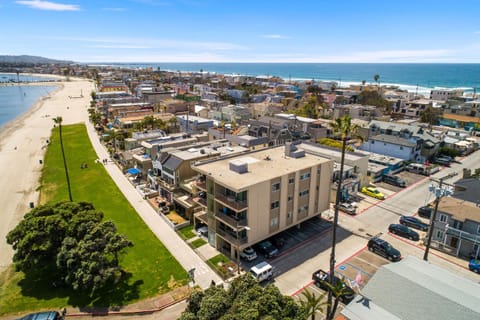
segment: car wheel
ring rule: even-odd
[[[388,260],[391,261],[393,261],[393,257],[392,256],[388,256]]]
[[[414,240],[412,236],[408,236],[410,237],[408,239],[413,241]]]
[[[368,250],[372,252],[374,251],[372,247],[369,247]]]

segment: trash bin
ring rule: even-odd
[[[32,202],[30,202],[29,205],[30,208],[34,208],[34,203]]]
[[[44,161],[40,159],[39,162],[39,164],[42,164],[43,162]]]

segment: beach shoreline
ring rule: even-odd
[[[90,92],[94,90],[94,83],[90,80],[70,77],[70,81],[55,82],[51,83],[59,87],[52,92],[38,99],[27,111],[0,127],[0,167],[4,169],[2,174],[0,200],[3,206],[0,216],[2,221],[0,225],[0,272],[4,271],[11,264],[13,253],[12,247],[6,243],[6,236],[30,209],[30,205],[37,205],[39,194],[38,189],[43,159],[54,123],[52,119],[60,115],[63,120],[62,124],[85,123],[88,119],[88,110],[91,98]],[[89,93],[80,97],[79,92]]]

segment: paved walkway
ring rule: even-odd
[[[156,212],[141,195],[140,195],[113,161],[109,160],[105,168],[118,187],[146,224],[182,266],[186,271],[194,269],[195,283],[204,289],[209,287],[212,281],[218,284],[222,283],[222,280],[178,235]],[[109,154],[101,143],[97,134],[92,124],[87,119],[85,121],[89,137],[99,159],[110,159]]]

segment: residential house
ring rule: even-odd
[[[480,253],[480,206],[476,203],[453,197],[445,196],[440,199],[435,220],[433,226],[432,246],[438,249],[453,255],[463,257],[468,257],[472,254],[476,254]]]
[[[195,163],[193,169],[200,174],[195,184],[199,191],[205,193],[206,201],[203,212],[198,212],[194,215],[198,221],[208,225],[208,240],[211,245],[236,259],[240,251],[302,222],[317,216],[329,208],[330,202],[330,185],[334,161],[308,153],[291,143],[285,145],[256,151],[232,157],[222,158]]]
[[[416,125],[382,121],[372,120],[367,128],[361,128],[358,133],[363,136],[365,141],[360,148],[362,150],[372,152],[405,160],[423,163],[436,154],[440,145],[440,140],[435,137],[424,128]]]
[[[200,117],[191,115],[178,115],[177,118],[179,127],[182,132],[191,133],[199,133],[204,131],[208,131],[209,128],[214,126],[214,120]]]
[[[370,106],[355,104],[347,104],[345,105],[336,105],[333,109],[333,118],[339,118],[348,115],[353,119],[357,119],[369,121],[376,118],[383,117],[383,112],[375,106]]]
[[[463,96],[463,90],[459,89],[434,89],[430,91],[430,99],[435,100],[447,101],[448,100],[454,98],[458,98]]]

